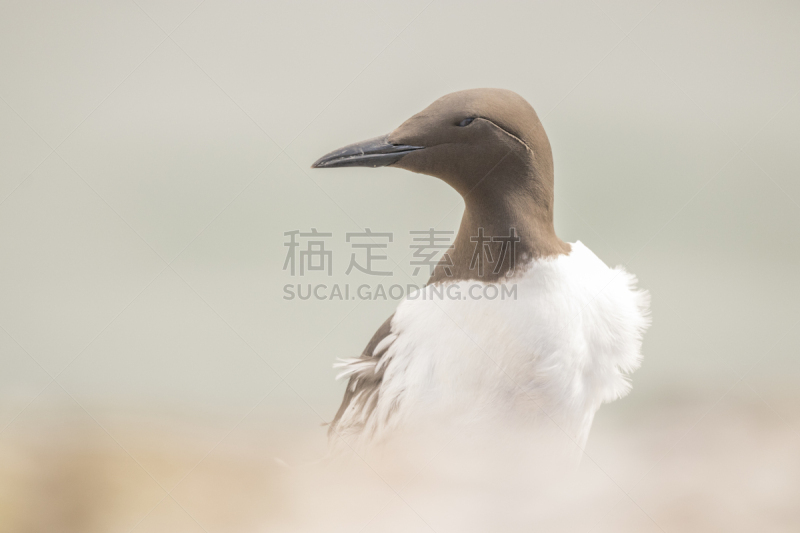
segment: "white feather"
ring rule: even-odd
[[[374,356],[378,356],[382,354],[396,338],[396,335],[392,334],[389,334],[381,340],[375,348],[372,354]]]

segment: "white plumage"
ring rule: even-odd
[[[517,419],[534,429],[544,421],[554,424],[582,449],[585,444],[595,413],[601,404],[624,396],[630,390],[628,375],[640,366],[642,336],[649,323],[649,294],[635,288],[636,278],[621,267],[610,269],[581,242],[575,242],[569,254],[532,261],[513,275],[495,284],[505,284],[507,297],[485,298],[495,290],[483,290],[490,284],[469,280],[439,283],[445,287],[427,286],[401,303],[391,321],[391,332],[377,346],[371,356],[343,361],[340,377],[351,376],[351,387],[383,370],[383,377],[376,388],[361,390],[370,398],[354,398],[338,422],[336,432],[343,437],[355,437],[361,446],[381,440],[396,432],[426,424],[479,424],[500,419]]]

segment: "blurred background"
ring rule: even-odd
[[[285,300],[283,286],[301,281],[284,269],[287,230],[331,232],[332,276],[314,272],[301,283],[374,284],[369,275],[345,272],[351,251],[346,232],[391,231],[389,283],[425,283],[427,271],[412,275],[410,230],[456,230],[464,206],[457,194],[435,179],[390,168],[311,171],[311,162],[344,144],[383,134],[445,93],[478,86],[516,90],[536,108],[550,137],[556,166],[556,229],[564,241],[581,240],[609,265],[624,264],[651,293],[653,321],[630,396],[600,409],[582,466],[584,494],[539,525],[554,531],[797,531],[800,526],[800,109],[800,3],[789,1],[574,0],[519,2],[366,2],[224,2],[220,0],[2,1],[0,14],[0,531],[406,531],[405,518],[444,531],[402,488],[379,483],[371,518],[319,528],[293,526],[316,505],[275,458],[294,464],[313,461],[325,452],[325,427],[338,406],[345,385],[334,380],[333,361],[358,354],[398,302]]]

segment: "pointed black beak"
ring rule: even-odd
[[[408,153],[425,148],[420,146],[396,145],[388,142],[388,134],[343,147],[322,157],[313,164],[311,168],[329,168],[359,166],[371,167],[388,166],[398,161]]]

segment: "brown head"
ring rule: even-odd
[[[536,113],[527,101],[512,91],[500,89],[471,89],[448,94],[407,120],[390,134],[347,146],[324,156],[312,165],[314,169],[350,166],[378,167],[391,165],[442,179],[463,196],[466,206],[464,217],[452,255],[466,255],[470,236],[480,228],[505,234],[514,227],[522,239],[522,250],[532,256],[548,256],[569,252],[569,247],[555,236],[553,225],[553,200],[554,182],[552,154],[548,138]]]

